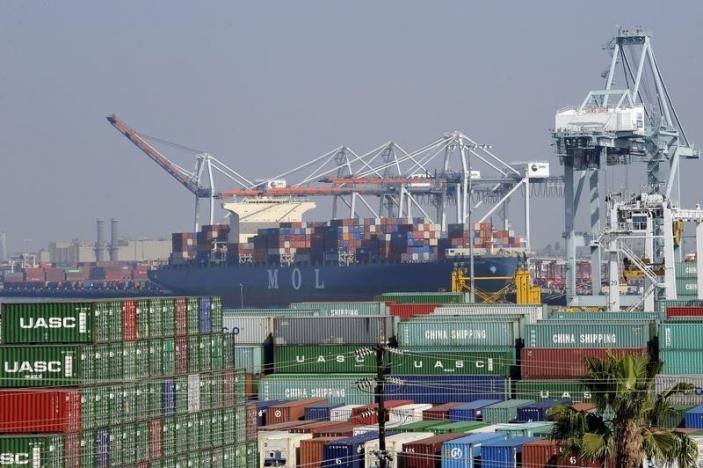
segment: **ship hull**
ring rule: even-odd
[[[446,291],[450,289],[451,273],[456,264],[452,262],[431,263],[394,263],[358,264],[347,266],[325,265],[302,265],[280,266],[267,265],[201,266],[193,265],[164,267],[150,272],[150,280],[176,294],[193,295],[218,295],[223,297],[225,306],[238,307],[243,303],[247,307],[285,306],[293,302],[310,301],[356,301],[373,300],[374,296],[386,292],[429,292]],[[476,287],[485,291],[496,291],[505,286],[517,267],[518,257],[482,256],[475,259]],[[501,279],[478,279],[486,277],[504,277]]]

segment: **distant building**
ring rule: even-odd
[[[119,240],[118,258],[120,261],[133,262],[167,261],[171,253],[172,245],[171,240],[160,239],[158,240],[146,239],[136,240]],[[88,263],[96,261],[94,242],[75,239],[71,241],[57,241],[48,245],[48,258],[42,254],[42,260],[59,265],[74,265],[78,263]]]

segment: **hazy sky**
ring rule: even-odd
[[[455,1],[228,1],[216,2],[158,1],[0,1],[0,229],[7,230],[10,249],[37,248],[54,239],[93,238],[95,217],[120,217],[123,235],[158,237],[191,226],[192,197],[104,121],[107,114],[116,113],[138,130],[210,152],[251,178],[269,176],[344,144],[363,152],[391,139],[410,149],[432,141],[447,130],[460,129],[508,160],[545,159],[552,161],[553,172],[562,173],[552,154],[549,131],[556,108],[581,102],[588,90],[602,86],[601,72],[607,68],[608,56],[601,48],[616,31],[616,25],[640,25],[653,33],[657,57],[689,138],[702,141],[703,2],[547,1],[483,2]],[[560,237],[563,221],[561,202],[535,202],[533,224],[537,247]],[[684,203],[700,201],[701,163],[691,163],[683,173]],[[168,155],[187,167],[193,165],[192,155],[177,151]]]

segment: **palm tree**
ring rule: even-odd
[[[694,467],[697,456],[697,446],[686,434],[659,426],[660,422],[674,411],[668,402],[670,396],[692,390],[692,385],[680,383],[657,395],[654,389],[654,378],[661,369],[661,362],[648,360],[641,357],[624,356],[619,358],[610,355],[604,359],[586,358],[588,373],[584,382],[590,391],[596,408],[594,412],[582,413],[569,406],[559,406],[552,409],[551,415],[555,422],[551,438],[564,441],[567,452],[582,458],[618,468],[640,468],[645,458],[659,464],[677,462],[680,468]]]

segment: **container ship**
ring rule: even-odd
[[[460,265],[468,267],[470,260],[469,244],[473,238],[475,287],[484,291],[498,291],[511,280],[521,255],[526,253],[522,241],[512,230],[497,230],[489,223],[476,224],[472,230],[462,224],[449,224],[444,237],[439,225],[422,218],[382,218],[360,219],[334,219],[328,222],[285,222],[276,227],[261,228],[244,242],[226,225],[205,225],[196,233],[176,233],[172,234],[173,252],[169,265],[151,270],[148,275],[152,281],[175,294],[201,294],[222,296],[229,307],[286,305],[298,301],[358,301],[369,300],[383,292],[435,292],[449,290],[452,270]]]

